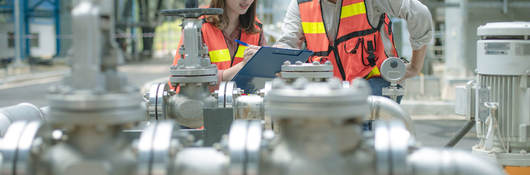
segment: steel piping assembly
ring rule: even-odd
[[[79,0],[72,10],[73,23],[74,55],[71,60],[72,71],[61,84],[53,87],[48,94],[49,107],[42,109],[26,104],[0,109],[0,122],[10,124],[0,140],[0,174],[19,175],[39,174],[44,175],[110,174],[115,175],[198,175],[288,175],[310,174],[416,175],[462,175],[472,173],[505,174],[498,165],[468,153],[446,149],[423,148],[416,146],[411,119],[393,100],[370,96],[370,88],[365,80],[357,79],[351,84],[332,77],[332,69],[330,63],[285,63],[282,67],[282,77],[267,83],[258,94],[245,95],[233,82],[217,82],[217,67],[209,62],[207,49],[201,41],[202,15],[222,14],[222,9],[194,8],[162,11],[163,15],[183,17],[184,46],[180,51],[187,57],[170,68],[170,88],[167,82],[155,84],[142,99],[138,89],[129,85],[126,78],[116,69],[121,62],[121,54],[112,38],[114,22],[113,0]],[[375,120],[373,130],[362,130],[363,123],[372,116],[376,118],[391,117],[387,120]],[[217,92],[211,89],[218,85]]]

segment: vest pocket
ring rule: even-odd
[[[345,48],[343,48],[346,53],[352,54],[356,54],[359,49],[363,50],[362,49],[362,45],[364,45],[364,38],[361,37],[357,39],[357,42],[347,42],[342,46]]]
[[[370,34],[369,36],[358,37],[356,41],[354,41],[354,39],[347,41],[343,44],[342,48],[347,55],[358,55],[352,57],[357,58],[362,65],[368,67],[372,67],[376,66],[378,58],[376,55],[376,41],[374,36],[374,40],[368,39],[364,39],[366,38],[370,38]]]

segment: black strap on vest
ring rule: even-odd
[[[335,41],[336,44],[340,44],[341,43],[349,40],[349,39],[361,36],[364,36],[375,33],[375,32],[379,31],[382,26],[383,22],[384,24],[385,14],[383,14],[380,16],[380,20],[376,28],[374,28],[366,30],[358,31],[347,34],[339,38]]]
[[[343,36],[335,40],[335,46],[341,43],[356,37],[363,36],[364,36],[375,33],[375,32],[379,31],[379,30],[384,22],[384,17],[385,19],[384,13],[382,16],[381,14],[380,20],[376,29],[371,29],[360,31],[353,32]],[[329,46],[327,51],[314,52],[313,56],[329,56],[330,52],[333,50],[332,46]],[[304,0],[300,0],[298,1],[302,1]],[[358,46],[355,47],[358,48]]]
[[[367,51],[368,55],[367,59],[369,63],[368,63],[367,67],[368,66],[372,67],[376,65],[376,61],[377,59],[374,53],[375,49],[374,42],[372,41],[368,41],[367,44]],[[363,59],[362,57],[361,59]],[[364,63],[364,60],[363,61]]]
[[[330,47],[334,52],[336,62],[339,69],[339,71],[343,80],[346,80],[346,77],[344,68],[342,64],[338,50],[336,46],[343,42],[347,41],[353,38],[361,36],[364,36],[375,33],[380,30],[381,27],[384,22],[385,17],[385,13],[380,16],[380,20],[376,28],[374,28],[366,30],[353,32],[343,36],[335,40],[333,48],[331,45]],[[375,42],[375,38],[374,41],[369,41],[367,43],[367,52],[369,53],[368,60],[368,64],[372,67],[376,65],[376,57],[374,53],[376,47],[374,42]],[[364,55],[362,55],[361,58],[364,65]],[[329,50],[331,49],[328,49],[328,56],[329,54]]]
[[[231,60],[230,67],[232,67],[234,62],[235,57],[239,49],[239,44],[237,44],[236,49],[234,53],[235,54],[231,56]],[[238,40],[241,40],[242,32],[242,28],[239,32],[239,35]]]

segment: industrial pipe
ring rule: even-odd
[[[447,147],[454,147],[469,131],[475,124],[475,121],[473,120],[469,120],[464,127],[460,130],[459,131],[456,136],[455,136],[444,146]]]
[[[45,116],[43,112],[39,108],[32,104],[28,103],[21,103],[19,104],[2,108],[0,108],[0,136],[3,136],[7,130],[10,124],[14,122],[14,121],[27,120],[39,120],[43,121],[45,120]]]
[[[372,120],[385,119],[398,119],[402,121],[405,125],[409,132],[414,135],[414,128],[412,120],[410,116],[407,112],[403,110],[399,104],[392,100],[388,98],[380,96],[368,96],[367,100],[370,106],[370,119]]]

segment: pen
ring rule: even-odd
[[[247,47],[250,45],[246,43],[237,39],[235,39],[236,42],[244,46],[248,46]]]

